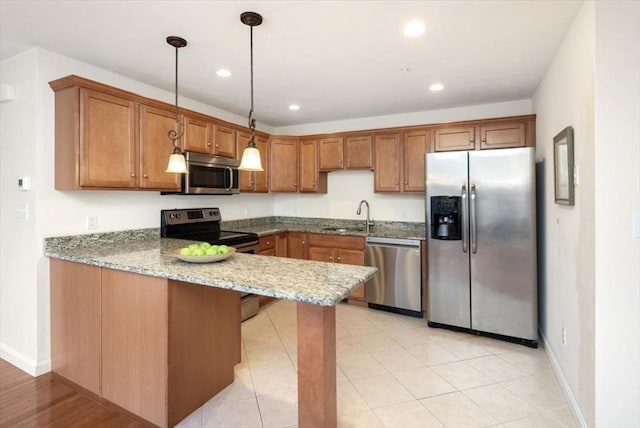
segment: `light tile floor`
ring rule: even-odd
[[[575,422],[544,351],[473,335],[428,327],[425,320],[340,303],[337,307],[337,377],[338,427],[414,427],[418,428],[437,427],[576,427]],[[179,424],[181,428],[221,427],[247,428],[297,427],[296,322],[296,303],[282,300],[268,305],[256,316],[242,324],[242,363],[235,368],[235,382],[194,412]]]

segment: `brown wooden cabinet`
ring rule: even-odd
[[[407,192],[423,192],[425,189],[425,154],[430,151],[431,143],[431,132],[426,129],[403,132],[402,149],[403,166],[402,170],[403,182],[402,191]]]
[[[379,134],[374,137],[374,190],[377,192],[400,192],[400,133],[389,133],[387,134]]]
[[[259,151],[262,165],[264,171],[239,171],[239,188],[241,192],[267,193],[269,190],[269,145],[268,140],[260,136],[256,136],[255,141],[256,147]],[[250,134],[246,132],[237,132],[236,145],[236,153],[237,159],[241,159],[244,151],[250,138]]]
[[[295,137],[272,137],[270,143],[270,160],[269,164],[270,170],[270,191],[275,192],[298,192],[298,139]]]
[[[214,128],[212,154],[225,157],[236,158],[236,130],[222,125],[215,125]]]
[[[372,137],[369,135],[358,135],[356,136],[346,136],[344,145],[345,149],[346,167],[348,169],[371,169],[373,166],[372,157]]]
[[[73,76],[50,83],[55,92],[55,133],[56,137],[55,158],[55,188],[59,190],[85,189],[126,189],[165,190],[170,191],[179,189],[180,177],[176,174],[164,172],[172,149],[167,133],[175,127],[175,118],[170,111],[138,103],[124,97],[81,86],[82,80]]]
[[[234,365],[240,362],[240,304],[238,292],[127,272],[54,259],[50,261],[51,278],[51,351],[52,371],[97,395],[161,427],[173,426],[234,381]]]
[[[213,144],[213,124],[205,118],[190,114],[190,115],[183,115],[184,136],[183,134],[183,150],[185,151],[202,153],[207,154],[211,152],[211,148]]]
[[[151,189],[156,190],[161,189],[180,190],[180,174],[165,172],[169,156],[172,150],[171,141],[168,137],[168,132],[176,128],[175,114],[171,111],[140,105],[139,115],[140,121],[139,141],[140,159],[140,169],[139,187],[143,189]]]
[[[284,232],[265,236],[259,238],[259,247],[258,254],[263,255],[275,256],[280,257],[287,257],[287,234],[288,233]]]
[[[376,192],[423,192],[425,179],[424,170],[424,155],[429,151],[431,144],[431,133],[427,128],[405,132],[401,135],[397,133],[376,135],[375,140],[375,156],[374,183]]]
[[[530,146],[535,146],[535,116],[526,116],[516,118],[504,119],[490,119],[483,121],[471,122],[466,124],[437,127],[434,130],[433,146],[435,151],[478,150],[491,149],[512,148]]]
[[[372,169],[372,162],[371,135],[348,135],[346,136],[338,136],[324,137],[319,139],[319,167],[320,171],[331,171],[343,169]]]
[[[307,234],[298,232],[289,232],[287,236],[287,258],[308,259],[307,252]]]
[[[329,171],[343,169],[344,167],[343,157],[344,139],[343,137],[327,137],[319,139],[319,169]]]
[[[299,140],[299,192],[306,193],[327,193],[327,178],[326,173],[320,173],[318,166],[318,150],[319,142],[317,138],[308,139],[304,138]]]
[[[337,263],[359,265],[364,266],[364,251],[365,241],[364,237],[354,236],[315,234],[308,234],[308,258],[312,260]],[[360,304],[366,304],[365,299],[365,290],[364,285],[360,285],[348,297],[349,302]]]

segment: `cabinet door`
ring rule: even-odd
[[[230,128],[218,125],[215,125],[213,145],[213,149],[212,153],[221,156],[232,158],[236,158],[236,131]]]
[[[276,242],[275,239],[275,235],[268,235],[259,238],[259,244],[258,249],[259,253],[261,253],[266,250],[275,249]]]
[[[305,233],[289,232],[287,239],[287,257],[290,258],[303,259],[307,259],[307,236]]]
[[[277,137],[271,139],[270,146],[270,190],[274,192],[297,192],[298,188],[298,142],[296,138]]]
[[[372,169],[372,140],[371,136],[352,136],[347,138],[346,136],[345,147],[346,169]]]
[[[183,148],[186,151],[203,153],[207,154],[211,152],[212,142],[212,131],[213,125],[205,120],[198,118],[188,116],[184,116],[184,125]]]
[[[318,179],[319,175],[318,166],[318,139],[309,139],[307,140],[301,140],[299,148],[299,191],[313,193],[318,192]]]
[[[165,172],[169,157],[172,152],[172,142],[168,136],[168,132],[176,128],[174,112],[147,106],[140,104],[140,174],[139,187],[146,189],[169,190],[178,190],[180,186],[180,174]]]
[[[136,168],[137,148],[135,130],[135,104],[125,99],[86,89],[80,89],[80,145],[79,186],[84,187],[132,188],[137,186]],[[170,145],[165,135],[167,150],[170,154]]]
[[[329,248],[317,247],[309,247],[309,260],[328,262],[335,262],[334,255],[334,250]]]
[[[524,147],[526,142],[525,137],[525,122],[504,122],[502,123],[495,123],[484,125],[480,127],[480,149],[486,149],[507,148]]]
[[[260,153],[261,163],[264,171],[259,171],[253,172],[253,189],[255,192],[268,193],[269,189],[269,151],[270,147],[267,139],[262,137],[256,137],[255,144]]]
[[[276,235],[276,256],[281,257],[287,257],[287,233],[281,233]]]
[[[102,269],[102,305],[101,309],[102,337],[102,397],[125,409],[146,419],[159,426],[166,426],[167,403],[168,353],[168,281],[165,279],[110,269]]]
[[[340,249],[336,251],[336,260],[338,263],[355,265],[364,266],[364,251],[352,250]]]
[[[100,334],[101,268],[57,259],[50,259],[50,285],[51,353],[51,370],[97,395],[100,395],[100,357],[101,351]]]
[[[341,137],[331,137],[329,138],[321,138],[319,141],[319,169],[328,171],[335,170],[343,169],[343,151],[344,139]]]
[[[460,127],[440,128],[434,129],[434,152],[445,151],[470,150],[475,150],[475,128],[472,126],[464,126]]]
[[[400,192],[400,135],[396,133],[392,134],[386,134],[376,135],[374,141],[375,158],[374,179],[374,190],[377,192]]]
[[[403,191],[408,192],[423,192],[425,189],[425,174],[424,155],[429,151],[431,140],[431,134],[429,130],[422,130],[403,133]]]

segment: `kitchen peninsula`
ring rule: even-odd
[[[336,426],[335,305],[344,299],[354,288],[374,275],[376,268],[243,254],[237,254],[219,263],[191,264],[180,261],[174,256],[185,241],[159,238],[156,229],[49,238],[45,239],[45,255],[51,258],[51,359],[53,372],[99,398],[115,404],[159,426],[173,426],[233,381],[233,368],[240,360],[240,330],[239,291],[297,301],[298,349],[298,399],[299,427]]]

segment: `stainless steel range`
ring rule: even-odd
[[[190,209],[161,210],[161,237],[202,242],[207,242],[213,245],[226,245],[236,248],[236,252],[249,253],[257,253],[258,247],[258,235],[254,233],[220,230],[221,217],[219,208],[197,208]],[[257,314],[259,307],[258,296],[247,293],[241,293],[241,317],[242,321]]]

